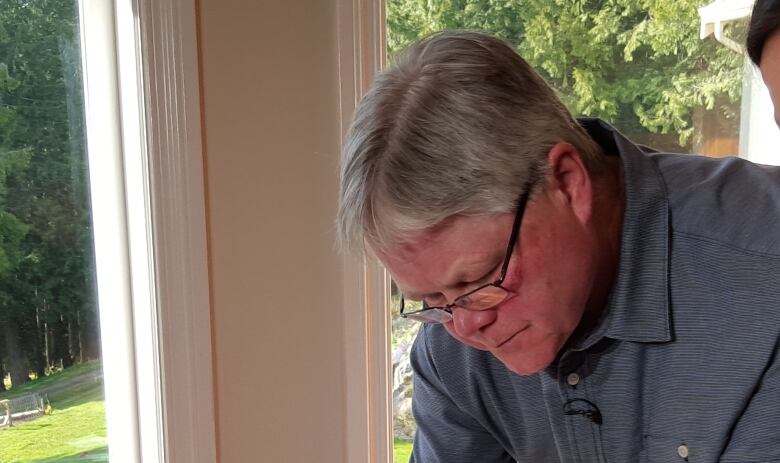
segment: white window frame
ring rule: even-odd
[[[392,367],[390,352],[391,320],[387,305],[390,292],[390,282],[388,274],[376,260],[369,257],[347,256],[344,261],[344,304],[346,367],[346,449],[347,463],[392,463],[393,448],[392,417]],[[338,11],[341,132],[343,137],[349,125],[355,107],[370,85],[376,72],[385,66],[386,58],[385,0],[340,0]]]
[[[206,215],[197,52],[197,21],[195,0],[80,0],[80,15],[88,149],[108,434],[109,456],[111,463],[133,462],[216,463],[216,444],[206,227]]]

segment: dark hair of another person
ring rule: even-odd
[[[747,39],[747,51],[750,58],[756,65],[760,64],[762,52],[766,41],[773,35],[780,30],[780,0],[756,0],[751,17]]]

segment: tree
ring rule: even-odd
[[[0,275],[0,322],[3,326],[4,342],[0,344],[0,358],[4,358],[15,385],[27,380],[26,372],[32,368],[41,375],[55,363],[68,365],[82,357],[82,349],[95,345],[97,339],[91,228],[86,173],[83,105],[76,3],[71,0],[0,0],[0,55],[4,60],[5,77],[14,85],[0,86],[0,106],[14,116],[0,119],[0,145],[7,153],[27,153],[24,168],[8,172],[2,183],[5,201],[2,207],[23,226],[23,233],[9,246],[16,257],[11,270]]]
[[[8,211],[6,204],[7,182],[8,177],[17,174],[26,168],[30,159],[30,151],[25,149],[9,149],[6,140],[0,139],[0,280],[6,280],[12,277],[22,256],[21,243],[26,234],[28,227],[24,224],[12,213]],[[12,303],[9,291],[0,292],[0,319],[0,345],[9,346],[16,342],[17,334],[13,324],[12,313],[7,309]],[[9,372],[17,381],[24,377],[24,370],[20,355],[14,351],[9,360]],[[9,76],[7,67],[4,63],[0,63],[0,91],[9,91],[18,86],[18,82]],[[0,106],[0,125],[13,123],[17,115],[11,107]],[[0,381],[5,377],[4,368],[0,367]],[[0,390],[6,389],[4,382]]]
[[[728,124],[737,124],[734,104],[741,96],[743,57],[711,40],[700,40],[698,8],[704,4],[704,0],[603,0],[596,2],[570,0],[388,0],[388,51],[392,54],[416,39],[435,31],[449,29],[468,29],[488,32],[507,40],[559,93],[564,101],[576,115],[600,117],[612,123],[619,121],[622,130],[642,142],[648,133],[672,135],[680,146],[689,146],[694,136],[694,113],[697,108],[717,111]],[[744,24],[730,25],[729,33],[738,36],[744,33]]]

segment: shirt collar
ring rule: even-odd
[[[581,119],[580,122],[594,140],[601,144],[606,155],[620,155],[623,164],[625,188],[625,205],[618,272],[610,294],[605,312],[595,329],[585,338],[577,350],[588,348],[604,337],[636,342],[665,342],[671,340],[669,288],[669,217],[667,196],[664,183],[658,168],[643,149],[631,142],[610,125],[597,119]]]

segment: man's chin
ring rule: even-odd
[[[537,373],[548,367],[554,361],[554,356],[539,355],[537,356],[527,356],[511,356],[508,358],[497,357],[508,369],[521,376],[529,376]]]

